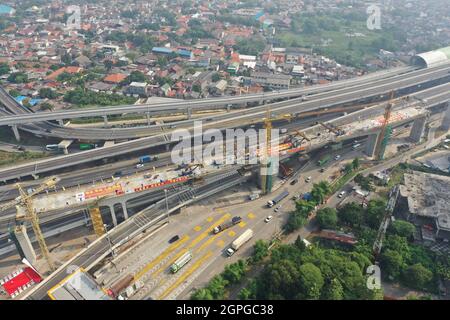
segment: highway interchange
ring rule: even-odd
[[[0,125],[15,124],[27,131],[41,135],[93,141],[127,138],[139,138],[110,146],[63,156],[59,156],[10,168],[0,169],[0,180],[6,181],[35,174],[50,172],[106,158],[133,153],[171,144],[168,138],[174,126],[169,123],[162,125],[121,129],[76,129],[58,126],[48,121],[67,119],[79,117],[131,113],[129,112],[148,113],[150,108],[155,112],[174,112],[188,108],[197,109],[212,109],[234,104],[270,101],[287,97],[293,99],[252,107],[202,119],[204,128],[220,128],[246,127],[259,121],[265,116],[268,106],[274,116],[290,113],[294,115],[345,105],[358,104],[385,100],[390,90],[396,90],[398,96],[418,91],[415,98],[430,107],[449,101],[450,64],[433,68],[415,70],[411,68],[398,69],[378,74],[369,75],[358,80],[354,79],[338,82],[323,88],[296,89],[250,96],[235,97],[230,99],[207,99],[203,101],[137,106],[128,106],[90,110],[30,114],[18,106],[8,107],[9,101],[0,90],[0,98],[9,110],[0,110]],[[169,196],[169,211],[172,212],[212,195],[226,190],[247,180],[246,176],[232,170],[217,176],[207,177],[203,183],[192,188],[171,189]],[[165,219],[166,204],[159,194],[153,201],[160,200],[112,229],[109,235],[114,246],[118,247],[150,226]],[[94,169],[84,169],[71,173],[67,173],[60,187],[77,185],[108,178],[117,170],[124,170],[126,174],[138,171],[135,167],[136,160],[127,160],[119,163],[102,165]],[[70,263],[89,269],[109,254],[110,244],[106,237],[101,237],[73,259]],[[277,123],[277,127],[301,129],[309,127],[315,121],[326,121],[344,113],[337,110],[335,114],[320,115],[316,118],[299,119],[289,123]],[[28,297],[32,299],[41,299],[46,297],[47,290],[66,275],[63,265],[48,281],[38,286]],[[15,195],[10,184],[0,187],[3,201]],[[155,298],[167,298],[177,286],[168,286],[166,291],[159,292]],[[152,165],[156,167],[168,165],[169,158],[167,153]],[[185,120],[176,122],[177,128],[191,128],[193,120]],[[189,286],[184,286],[182,290],[177,288],[177,295]],[[39,181],[25,183],[31,186]],[[217,267],[224,262],[215,262]]]

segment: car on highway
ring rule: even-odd
[[[282,207],[281,205],[279,206],[274,209],[274,212],[278,212]]]
[[[290,185],[294,185],[298,182],[298,178],[295,179],[290,182]]]
[[[339,198],[343,198],[345,196],[346,192],[347,191],[341,191],[338,195]]]
[[[336,155],[334,158],[336,160],[338,160],[342,157],[340,155]]]
[[[139,164],[136,164],[136,167],[137,169],[145,167],[143,166],[145,165],[141,163],[137,163]]]
[[[313,177],[309,176],[305,179],[306,184],[307,183],[311,182],[312,178]]]
[[[318,171],[322,173],[325,172],[325,168],[322,167],[322,168]]]
[[[271,221],[273,217],[274,216],[269,215],[271,216],[266,217],[264,221],[267,223]]]
[[[122,177],[123,175],[123,171],[117,171],[112,175],[115,177]]]
[[[177,235],[173,236],[172,238],[170,238],[168,242],[170,243],[170,244],[175,242],[179,240],[180,236],[179,238],[179,235]]]

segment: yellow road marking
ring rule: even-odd
[[[149,263],[139,272],[134,276],[134,281],[136,281],[139,279],[170,254],[185,242],[189,240],[189,236],[185,235],[178,241],[170,246],[161,254],[156,258]]]
[[[220,240],[216,242],[216,245],[221,248],[225,245],[225,244],[224,240]]]
[[[250,219],[254,219],[255,217],[256,216],[252,213],[249,213],[248,216]]]
[[[195,227],[194,228],[195,231],[199,231],[203,228],[201,226],[197,226]]]
[[[212,225],[203,232],[189,244],[188,249],[192,248],[205,238],[208,236],[208,235],[214,228],[222,223],[231,216],[229,213],[227,213],[218,220]]]
[[[152,274],[152,277],[156,277],[159,273],[165,270],[171,265],[180,257],[188,251],[187,249],[183,249],[178,253],[171,259],[170,259],[168,263],[167,263],[163,266],[157,270]]]
[[[208,223],[209,222],[210,222],[214,219],[211,217],[209,217],[206,219]]]
[[[228,235],[231,237],[233,237],[237,234],[235,232],[231,230],[231,231],[228,232]]]
[[[244,221],[242,221],[237,225],[242,228],[246,226],[246,222]]]
[[[212,255],[212,251],[209,251],[196,262],[183,274],[168,288],[164,291],[162,295],[160,295],[159,299],[163,299],[168,295],[177,287],[188,277],[196,270]]]

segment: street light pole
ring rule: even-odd
[[[168,223],[170,222],[169,219],[169,209],[168,202],[167,193],[167,189],[164,189],[165,198],[166,208],[167,219]]]
[[[105,223],[104,226],[106,234],[106,238],[107,238],[111,253],[114,258],[115,256],[115,254],[112,248],[112,244],[111,241],[107,227],[107,226]]]

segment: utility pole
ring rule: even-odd
[[[112,244],[106,224],[104,224],[105,231],[106,233],[106,237],[108,241],[109,246],[112,256],[115,257],[115,252],[113,251]]]
[[[169,219],[169,209],[168,202],[167,193],[167,189],[164,189],[165,198],[166,210],[168,224],[170,222]]]

